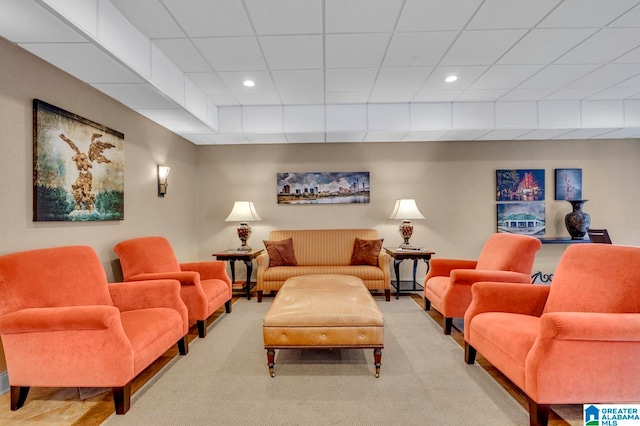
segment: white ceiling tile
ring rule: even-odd
[[[318,35],[298,35],[294,36],[273,36],[259,37],[259,41],[262,47],[268,65],[272,70],[287,69],[321,69],[323,65],[322,36]]]
[[[406,92],[394,91],[375,91],[370,94],[369,101],[371,103],[408,103],[412,101],[417,91]]]
[[[574,101],[542,101],[538,103],[539,128],[553,129],[558,128],[579,128],[581,125],[581,111],[580,102]]]
[[[442,90],[438,91],[432,90],[421,90],[412,100],[412,102],[436,102],[449,103],[454,101],[464,92],[461,90]]]
[[[107,83],[105,84],[93,84],[92,86],[106,94],[118,100],[130,108],[134,109],[143,108],[179,108],[178,104],[155,87],[149,84],[117,84]]]
[[[150,119],[159,123],[161,123],[165,126],[178,127],[180,126],[185,127],[190,126],[201,127],[202,123],[193,116],[183,109],[159,109],[155,108],[151,109],[146,109],[142,108],[140,109],[136,109],[136,111]]]
[[[638,74],[634,76],[624,80],[614,86],[617,88],[622,87],[635,88],[640,87],[640,74]]]
[[[50,43],[38,44],[34,42],[20,46],[63,70],[90,84],[99,83],[142,83],[141,79],[124,67],[113,60],[101,50],[89,43],[58,44]]]
[[[163,125],[168,129],[173,132],[179,135],[198,135],[210,133],[214,130],[201,123],[203,122],[198,121],[190,125]]]
[[[326,128],[327,132],[361,130],[363,131],[367,129],[367,115],[368,113],[367,106],[363,104],[353,105],[345,104],[347,105],[326,105]]]
[[[483,2],[483,0],[432,1],[416,0],[406,0],[405,4],[396,29],[398,31],[423,31],[427,28],[432,31],[447,30],[462,30]]]
[[[183,85],[185,103],[184,104],[185,108],[205,123],[207,122],[207,99],[205,94],[188,78],[184,78],[184,87]]]
[[[325,96],[323,92],[319,92],[317,93],[280,93],[280,98],[283,105],[320,105],[324,104],[324,98]]]
[[[152,45],[151,54],[151,81],[167,94],[179,103],[184,105],[185,99],[185,75],[156,47]]]
[[[326,93],[325,98],[327,104],[347,104],[364,103],[368,102],[369,96],[370,96],[369,92],[341,92],[337,93]]]
[[[286,138],[283,133],[256,133],[252,134],[245,134],[244,136],[253,144],[284,144],[288,143]]]
[[[366,135],[366,131],[360,131],[358,132],[331,132],[326,133],[326,142],[339,143],[343,143],[362,142]]]
[[[556,63],[607,63],[623,55],[636,48],[640,43],[640,28],[624,28],[620,29],[602,29],[592,36],[558,59]]]
[[[317,133],[286,133],[285,135],[289,143],[325,143],[325,135],[322,131]]]
[[[214,143],[206,136],[202,134],[181,134],[182,137],[190,141],[196,145],[211,145]],[[210,136],[216,135],[214,134],[210,134]]]
[[[214,144],[219,145],[233,145],[250,144],[250,142],[244,135],[238,134],[220,134],[218,135],[208,135],[207,138],[211,140]]]
[[[605,133],[598,136],[599,139],[608,139],[629,138],[636,137],[640,136],[640,127],[635,128],[626,128],[615,130],[611,132]]]
[[[270,0],[267,2],[263,0],[243,0],[249,12],[251,20],[256,31],[259,35],[292,34],[299,34],[322,33],[322,0]]]
[[[498,100],[503,101],[536,101],[540,100],[544,98],[556,90],[554,89],[514,89],[507,93]]]
[[[602,27],[608,24],[632,7],[637,4],[637,0],[617,0],[613,2],[606,0],[565,0],[538,25],[542,28],[548,27],[569,28]]]
[[[513,140],[532,131],[534,129],[500,129],[491,131],[477,138],[477,140]]]
[[[621,16],[612,23],[607,26],[611,27],[637,27],[640,20],[640,2],[638,5]]]
[[[235,134],[242,133],[242,115],[243,111],[241,107],[219,107],[218,112],[220,133]]]
[[[534,26],[554,8],[559,4],[561,0],[539,0],[535,1],[525,0],[486,0],[477,12],[467,26],[467,29],[493,29],[498,28],[507,29],[528,28]]]
[[[451,46],[458,34],[458,31],[449,31],[445,32],[395,33],[392,38],[383,63],[383,67],[417,67],[434,66],[438,64],[444,55]]]
[[[152,42],[156,46],[184,72],[204,72],[211,71],[211,67],[189,39],[185,38],[179,39],[157,39]]]
[[[327,33],[352,33],[375,32],[392,32],[399,16],[403,0],[325,0],[325,29]]]
[[[480,90],[473,90],[469,89],[462,92],[455,100],[458,102],[488,102],[495,101],[499,99],[507,93],[507,89]]]
[[[221,106],[239,106],[240,104],[236,98],[232,95],[211,95],[207,97],[214,105]]]
[[[365,137],[363,142],[395,142],[403,140],[407,133],[406,131],[369,131]]]
[[[378,67],[382,64],[383,58],[390,40],[390,34],[329,34],[325,36],[325,66],[328,68],[357,68]]]
[[[215,72],[196,72],[194,73],[187,73],[186,77],[190,79],[204,93],[208,95],[225,95],[230,93],[229,89],[225,85]]]
[[[594,101],[589,100],[581,102],[582,118],[582,126],[589,128],[596,127],[609,127],[616,128],[624,126],[624,114],[623,101],[617,100],[608,100],[604,101],[600,100]]]
[[[110,0],[114,5],[118,9],[144,34],[150,39],[161,38],[174,38],[187,36],[160,1],[156,0],[138,0],[134,1],[128,0]]]
[[[454,130],[450,131],[445,135],[438,140],[445,141],[454,141],[471,140],[475,140],[480,138],[484,135],[490,131],[485,129],[486,130]]]
[[[604,88],[618,84],[640,73],[640,64],[608,64],[575,81],[567,86],[567,88]]]
[[[602,90],[586,98],[586,100],[616,100],[629,98],[640,93],[640,86],[636,87],[616,87]]]
[[[561,89],[554,92],[544,98],[545,101],[572,101],[585,99],[594,94],[598,92],[603,89],[595,88],[585,88],[583,89]]]
[[[596,32],[596,29],[534,29],[527,34],[500,59],[497,63],[504,64],[546,64],[554,61],[563,55],[578,44]]]
[[[612,62],[617,63],[640,63],[640,47],[638,47],[621,56],[614,61]]]
[[[428,141],[436,141],[438,140],[449,132],[449,130],[425,130],[423,131],[410,131],[403,137],[402,141],[411,141],[415,142]]]
[[[537,129],[530,132],[526,133],[521,136],[514,138],[517,140],[549,140],[566,133],[572,130],[567,129]]]
[[[538,127],[538,106],[536,102],[495,102],[495,126],[502,129],[506,128],[515,129],[532,129]]]
[[[267,106],[272,105],[280,105],[281,101],[276,93],[271,94],[267,93],[261,94],[236,94],[235,97],[242,105],[252,105],[250,106],[259,105],[263,105]]]
[[[426,67],[410,67],[406,68],[381,68],[374,86],[374,91],[410,91],[417,92],[422,86],[427,78],[431,73],[434,68]]]
[[[285,133],[312,132],[325,132],[325,107],[322,105],[311,105],[307,106],[284,106],[284,129]]]
[[[419,131],[433,129],[450,129],[452,126],[452,107],[451,103],[439,102],[441,103],[412,103],[410,106],[411,130],[414,131],[418,130]]]
[[[423,90],[461,90],[469,87],[485,72],[490,68],[487,66],[452,66],[450,67],[436,67],[423,86]],[[455,75],[458,79],[451,83],[445,82],[445,78],[451,75]]]
[[[252,30],[241,2],[236,0],[218,0],[214,1],[202,0],[191,0],[186,8],[184,0],[163,0],[163,3],[179,24],[187,33],[191,37],[208,37],[253,35]]]
[[[495,65],[491,67],[472,84],[468,89],[475,90],[504,89],[508,89],[519,85],[541,69],[544,65]]]
[[[368,92],[372,90],[378,72],[378,68],[360,68],[358,69],[330,69],[326,70],[326,92]]]
[[[257,107],[247,106],[242,108],[242,129],[243,133],[260,132],[283,132],[283,108],[280,106],[269,106]]]
[[[47,0],[47,3],[77,26],[93,37],[97,37],[98,31],[98,24],[97,20],[98,12],[98,0],[93,0],[89,1],[83,0]],[[3,6],[3,14],[6,10]]]
[[[462,102],[458,103],[454,103],[452,110],[452,125],[454,129],[486,129],[494,127],[494,104],[490,102],[481,102],[475,103]]]
[[[276,90],[270,75],[268,71],[249,71],[245,72],[219,72],[217,74],[226,87],[229,89],[232,94],[244,95],[267,94],[276,94]],[[245,87],[243,82],[248,79],[254,81],[255,85],[254,87]]]
[[[2,8],[2,13],[0,13],[0,34],[9,40],[18,43],[36,43],[45,41],[50,43],[83,42],[87,40],[76,31],[55,18],[48,12],[31,1],[19,0],[2,0],[1,4]]]
[[[209,63],[213,67],[215,71],[226,71],[257,70],[266,69],[266,65],[257,42],[254,38],[248,38],[229,37],[225,38],[209,38],[193,39],[194,44]]]
[[[488,65],[492,64],[496,61],[527,32],[524,30],[483,30],[481,31],[464,31],[456,41],[452,47],[442,60],[440,65],[444,66],[467,65]]]
[[[582,128],[584,129],[579,129],[554,137],[554,139],[563,140],[561,139],[571,140],[580,140],[594,138],[598,138],[602,135],[619,129],[615,128]]]
[[[404,130],[405,131],[410,129],[410,111],[409,104],[370,104],[368,107],[368,129],[372,131]]]
[[[534,89],[561,88],[572,82],[597,69],[600,65],[590,64],[578,64],[576,65],[550,65],[538,72],[527,80],[521,83],[518,87],[525,89]]]
[[[286,93],[320,93],[324,91],[324,74],[322,70],[277,70],[271,72],[276,88],[281,94]]]
[[[640,127],[640,100],[624,100],[625,120],[625,126],[628,127],[632,126],[635,127]]]

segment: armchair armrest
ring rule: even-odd
[[[0,333],[6,334],[40,332],[82,330],[102,330],[111,328],[120,323],[120,312],[116,307],[105,305],[94,305],[90,306],[51,307],[39,308],[30,308],[17,311],[0,316]]]
[[[177,280],[153,280],[149,281],[118,283],[111,283],[107,286],[115,306],[121,311],[126,311],[151,308],[163,307],[175,309],[186,317],[187,313],[187,309],[180,295],[180,286]]]
[[[568,340],[608,342],[640,342],[640,314],[634,313],[609,313],[577,312],[552,312],[541,315],[540,336],[544,338],[550,338],[558,340]]]
[[[519,283],[524,283],[531,284],[531,275],[510,271],[505,271],[458,269],[452,270],[450,275],[452,285],[470,285],[474,283],[483,281],[496,282]]]
[[[180,267],[183,272],[190,271],[199,273],[201,280],[208,279],[221,279],[231,285],[231,280],[227,273],[225,261],[207,261],[205,262],[198,262],[180,263]]]
[[[161,280],[179,280],[181,285],[195,285],[199,284],[200,279],[200,275],[196,272],[190,271],[182,271],[180,272],[170,272],[148,273],[139,274],[130,276],[124,280],[127,282],[138,281]]]
[[[425,281],[432,277],[439,276],[450,276],[451,272],[456,269],[470,269],[474,270],[477,264],[477,260],[451,259],[440,259],[436,258],[430,260],[430,267],[429,272],[425,278]]]

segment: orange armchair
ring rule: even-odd
[[[227,313],[231,313],[232,283],[226,271],[226,264],[222,261],[216,261],[185,263],[179,263],[168,240],[163,237],[144,237],[131,239],[118,243],[113,250],[119,256],[125,282],[132,281],[167,279],[175,279],[181,282],[181,296],[188,310],[188,320],[197,323],[199,337],[204,338],[206,334],[206,319],[223,305]]]
[[[25,403],[30,387],[112,387],[116,413],[123,414],[130,408],[131,382],[136,376],[177,342],[180,354],[185,355],[188,350],[187,334],[188,330],[187,310],[179,295],[179,283],[173,279],[153,282],[108,284],[100,261],[91,247],[72,246],[21,252],[0,256],[0,332],[7,365],[10,387],[10,409],[17,410]]]
[[[637,403],[640,398],[640,369],[637,364],[640,351],[640,275],[637,267],[640,263],[640,248],[598,244],[572,245],[566,250],[559,263],[551,285],[515,286],[503,283],[478,283],[473,286],[473,300],[464,317],[465,361],[473,365],[477,351],[525,393],[529,400],[530,425],[547,425],[550,404]]]
[[[443,317],[443,326],[444,334],[450,335],[452,326],[453,318],[462,318],[471,301],[471,287],[475,282],[484,281],[496,281],[531,284],[531,272],[536,252],[542,247],[539,239],[523,235],[503,233],[497,233],[489,237],[477,261],[471,260],[445,259],[431,259],[430,268],[424,283],[425,310],[429,310],[432,305]]]

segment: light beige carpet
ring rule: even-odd
[[[124,416],[113,415],[104,423],[109,426],[124,425],[318,425],[528,425],[528,413],[493,379],[479,365],[467,366],[463,359],[463,351],[410,297],[388,302],[376,297],[385,317],[385,347],[382,352],[381,378],[374,378],[373,350],[276,350],[275,379],[269,376],[262,338],[262,319],[271,304],[271,298],[259,303],[242,299],[234,304],[232,313],[221,317],[209,328],[207,338],[193,340],[188,356],[177,357],[133,396],[131,410]]]

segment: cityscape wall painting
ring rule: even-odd
[[[277,194],[278,204],[337,204],[370,203],[370,172],[287,172],[277,174]]]
[[[574,168],[568,168],[564,169],[555,169],[555,200],[581,200],[583,196],[582,193],[582,169]]]
[[[534,202],[497,203],[497,233],[507,233],[528,235],[535,236],[544,235],[546,227],[545,218],[545,203],[538,201]]]
[[[34,152],[33,201],[34,221],[103,221],[124,219],[124,134],[34,98],[33,107],[34,130],[33,134]]]
[[[496,201],[541,201],[545,200],[545,173],[544,169],[533,169],[515,170],[496,170]]]

